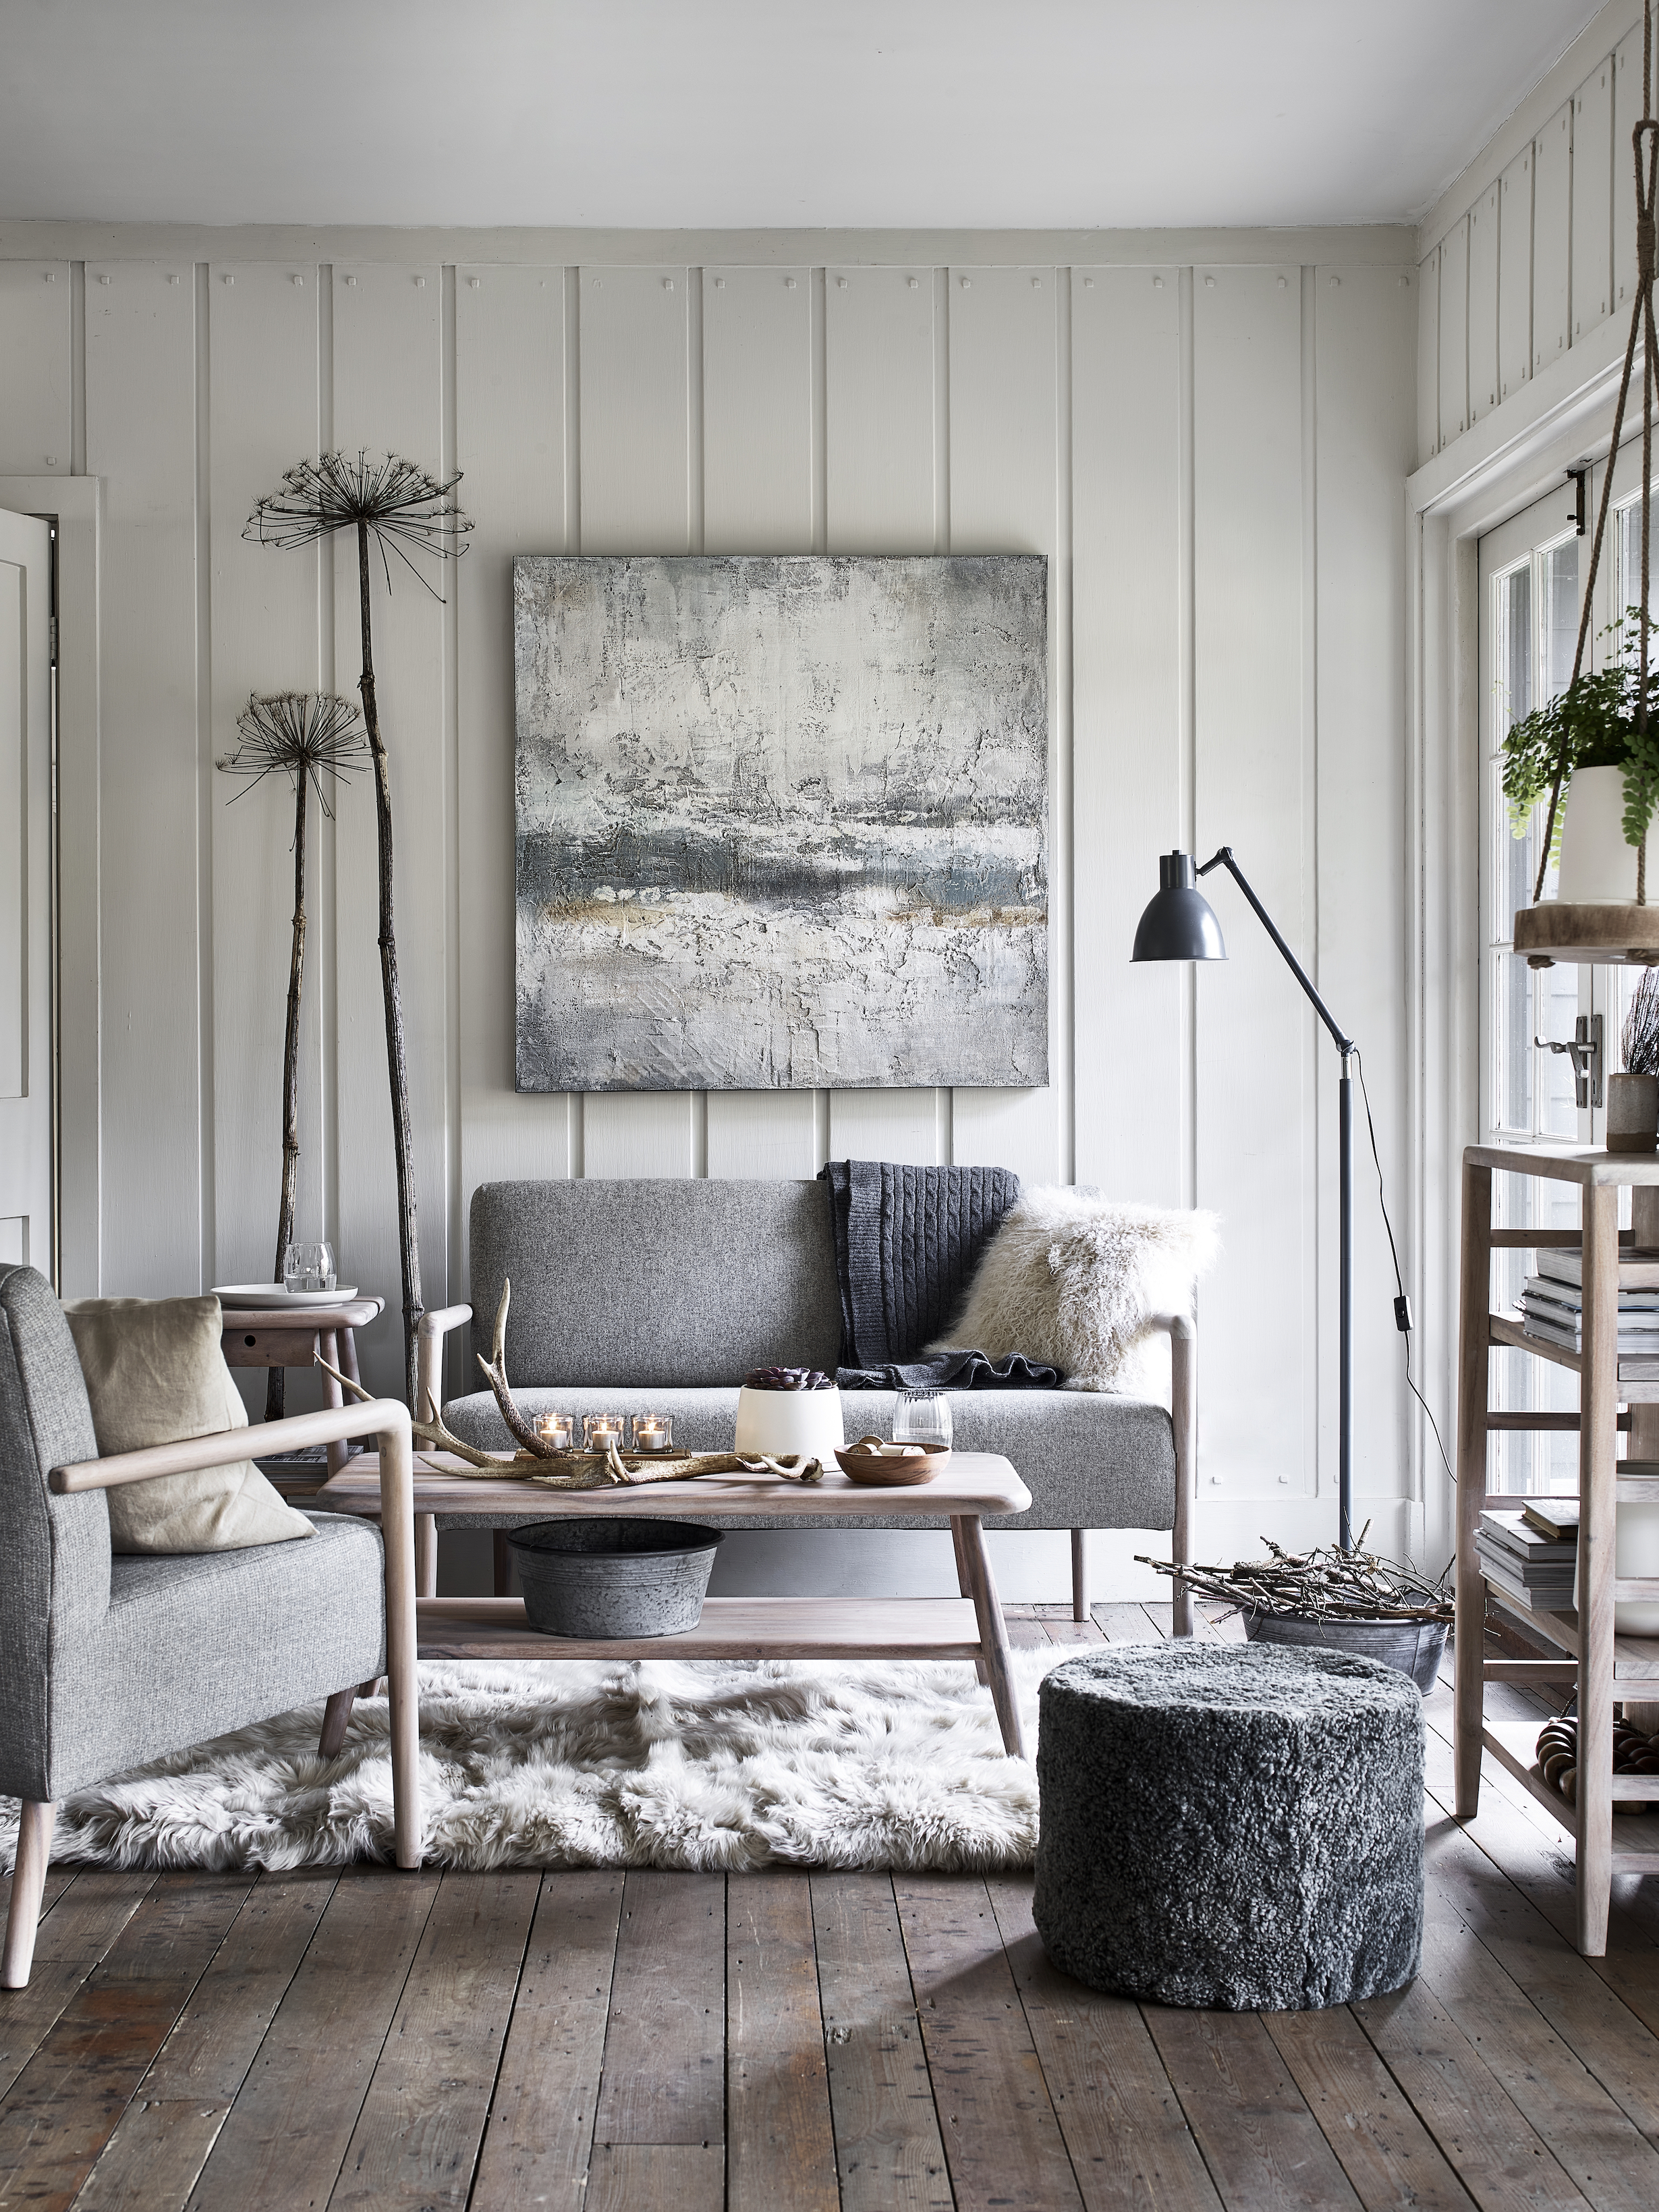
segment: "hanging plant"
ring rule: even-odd
[[[284,474],[281,491],[259,500],[243,534],[251,540],[286,549],[313,544],[347,530],[356,540],[362,660],[360,681],[363,719],[374,772],[377,829],[379,941],[396,1168],[407,1401],[416,1406],[416,1333],[422,1310],[406,1051],[394,922],[392,808],[390,765],[378,710],[372,642],[370,538],[379,549],[388,592],[392,583],[388,555],[393,550],[428,592],[434,589],[410,557],[410,547],[441,559],[456,557],[465,550],[459,537],[472,526],[452,498],[459,472],[441,482],[408,460],[389,453],[371,462],[362,451],[353,460],[338,451],[301,462]]]
[[[236,751],[216,761],[217,769],[248,780],[232,803],[270,775],[286,775],[293,785],[295,809],[294,842],[295,889],[283,1075],[283,1169],[272,1281],[283,1280],[284,1255],[294,1237],[300,1144],[298,1125],[298,1047],[307,921],[306,906],[307,799],[313,790],[325,816],[333,818],[330,798],[333,781],[362,766],[367,750],[352,702],[335,696],[290,693],[252,696],[237,724],[241,741]],[[279,1366],[268,1369],[266,1419],[281,1419],[284,1404],[284,1370]]]
[[[1558,775],[1564,785],[1580,769],[1615,768],[1623,771],[1625,841],[1638,852],[1638,901],[1645,895],[1643,846],[1659,799],[1659,730],[1644,727],[1640,657],[1632,658],[1627,643],[1640,628],[1641,609],[1633,606],[1603,634],[1610,646],[1606,666],[1576,678],[1559,696],[1514,723],[1504,742],[1503,787],[1516,838],[1526,836],[1538,805],[1554,789]],[[1552,809],[1546,867],[1559,858],[1563,816],[1559,806]]]

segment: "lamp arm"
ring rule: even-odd
[[[1345,1062],[1355,1048],[1354,1042],[1343,1030],[1239,867],[1230,847],[1224,846],[1195,871],[1200,878],[1223,865],[1236,881],[1328,1030]]]

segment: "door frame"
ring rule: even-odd
[[[1480,791],[1483,715],[1480,682],[1480,539],[1565,481],[1569,468],[1606,460],[1628,324],[1615,317],[1407,477],[1406,490],[1408,579],[1407,844],[1411,884],[1408,1053],[1413,1103],[1411,1273],[1420,1324],[1419,1382],[1448,1438],[1455,1429],[1462,1155],[1480,1128]],[[1420,1414],[1415,1422],[1423,1559],[1438,1563],[1450,1554],[1456,1525],[1452,1488]]]
[[[100,1286],[101,1211],[100,1144],[100,704],[99,627],[101,483],[95,477],[0,476],[0,507],[55,519],[57,523],[58,705],[54,841],[53,993],[57,1012],[53,1054],[58,1287],[64,1297],[96,1295]]]

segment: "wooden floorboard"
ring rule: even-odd
[[[1577,1957],[1571,1838],[1508,1773],[1488,1767],[1476,1819],[1450,1820],[1449,1705],[1443,1689],[1428,1699],[1427,1917],[1423,1973],[1405,1991],[1325,2012],[1258,2015],[1167,2010],[1085,1990],[1049,1965],[1032,1924],[1030,1877],[823,1872],[404,1874],[380,1867],[267,1876],[52,1870],[30,1988],[0,1995],[0,2203],[74,2212],[1278,2212],[1415,2207],[1418,2212],[1626,2212],[1659,2206],[1659,1881],[1616,1883],[1607,1957]],[[1061,1607],[1024,1609],[1025,1629],[1054,1651],[1161,1632],[1158,1607],[1101,1606],[1080,1626]],[[1531,1693],[1494,1685],[1493,1709],[1535,1711]]]
[[[549,2212],[582,2212],[590,2203],[588,2176],[624,1886],[620,1871],[551,1872],[544,1877],[471,2196],[471,2212],[514,2212],[521,2206],[547,2207]]]

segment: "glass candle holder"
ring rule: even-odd
[[[546,1443],[556,1450],[570,1450],[574,1442],[574,1419],[569,1414],[550,1413],[539,1417],[535,1424],[537,1432]]]
[[[924,1389],[906,1389],[899,1393],[893,1419],[892,1442],[918,1443],[929,1451],[949,1449],[952,1440],[952,1421],[948,1398],[939,1391]]]
[[[604,1452],[608,1442],[613,1441],[620,1450],[624,1442],[623,1423],[620,1416],[605,1413],[590,1413],[583,1416],[584,1446],[591,1452]]]
[[[635,1452],[665,1452],[672,1446],[672,1417],[656,1414],[638,1414],[632,1417],[633,1448]]]

